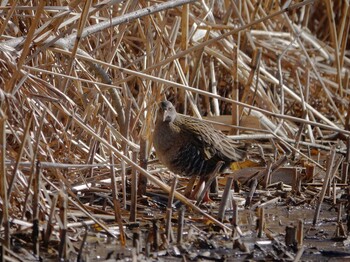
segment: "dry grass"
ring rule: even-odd
[[[104,230],[114,235],[105,222],[96,216],[98,212],[114,216],[120,227],[130,216],[126,209],[129,177],[131,170],[144,175],[152,185],[170,193],[167,177],[155,161],[151,138],[156,102],[166,98],[174,102],[179,112],[222,122],[233,137],[246,143],[266,144],[266,138],[274,145],[270,148],[275,160],[286,154],[292,159],[313,162],[312,151],[328,152],[331,145],[338,144],[338,152],[346,152],[344,142],[349,134],[349,73],[350,59],[348,38],[350,10],[348,2],[327,0],[283,1],[286,6],[280,6],[278,1],[247,0],[243,1],[98,1],[73,1],[68,5],[61,5],[61,1],[50,1],[51,5],[46,7],[46,1],[27,1],[27,6],[21,6],[20,1],[9,1],[9,5],[1,7],[0,33],[1,139],[0,184],[4,245],[9,247],[9,236],[18,230],[29,231],[27,222],[39,221],[40,226],[61,225],[60,233],[72,219],[71,214],[79,210],[82,217],[98,223]],[[105,193],[113,191],[114,207],[99,211],[91,205],[84,205],[78,197],[88,190]],[[206,215],[204,211],[190,203],[178,192],[174,195],[199,212]],[[63,212],[67,200],[68,213]]]

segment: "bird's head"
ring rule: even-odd
[[[173,122],[175,119],[177,114],[175,108],[171,102],[167,101],[163,101],[159,103],[158,118],[164,122]]]

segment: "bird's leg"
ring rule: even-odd
[[[190,195],[189,199],[190,198],[191,199],[195,199],[197,194],[198,193],[200,189],[202,184],[206,181],[207,177],[208,176],[201,176],[195,188]]]
[[[196,205],[198,205],[204,200],[208,202],[210,199],[208,194],[208,190],[210,187],[212,183],[216,178],[219,173],[219,171],[223,165],[224,163],[223,161],[219,161],[216,165],[215,169],[214,170],[209,176],[205,177],[203,181],[207,181],[205,186],[203,190],[197,200]]]
[[[189,197],[191,197],[191,193],[195,182],[197,177],[196,176],[192,176],[194,177],[191,177],[188,183],[186,189],[185,187],[184,196],[191,198]]]
[[[216,177],[212,184],[211,184],[209,192],[212,194],[213,194],[217,195],[218,193],[218,184],[217,177]]]

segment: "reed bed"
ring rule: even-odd
[[[174,1],[69,1],[32,1],[11,1],[0,7],[0,87],[0,138],[1,236],[4,261],[21,261],[21,257],[12,250],[18,241],[37,258],[51,248],[56,256],[69,260],[83,249],[73,243],[76,237],[84,244],[84,233],[99,231],[117,239],[120,246],[128,246],[127,224],[152,220],[141,212],[152,198],[148,193],[171,194],[199,216],[211,221],[227,233],[233,230],[231,225],[184,197],[178,188],[186,183],[182,177],[179,182],[159,163],[152,147],[152,133],[157,103],[165,98],[175,103],[178,111],[211,122],[241,144],[256,150],[266,161],[248,182],[257,179],[267,189],[272,182],[266,176],[274,170],[288,166],[301,178],[310,174],[306,170],[312,169],[309,180],[302,180],[300,185],[314,184],[317,200],[314,223],[318,222],[321,205],[340,183],[345,191],[348,184],[349,148],[349,74],[350,58],[348,41],[350,10],[348,1],[316,0],[295,1],[257,0],[231,1],[227,0],[213,1],[178,0]],[[173,216],[171,201],[168,205],[167,219]],[[246,178],[252,174],[242,173],[241,177]],[[341,200],[334,199],[335,205]]]

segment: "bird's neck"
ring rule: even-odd
[[[179,128],[176,124],[176,119],[173,121],[169,122],[165,122],[160,120],[156,121],[156,125],[158,128],[157,127],[158,132],[162,133],[162,136],[167,137],[167,136],[171,136],[177,133],[179,133]]]

